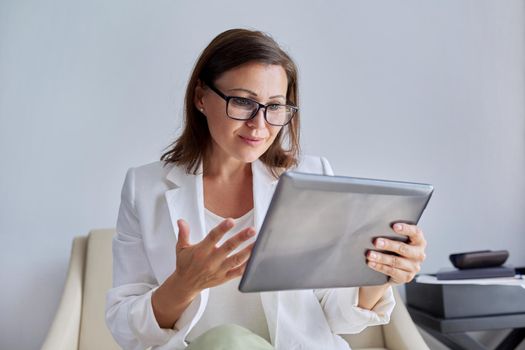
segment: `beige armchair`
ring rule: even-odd
[[[55,350],[120,349],[106,327],[104,317],[105,293],[110,288],[112,279],[111,272],[112,255],[111,250],[111,240],[115,231],[111,229],[91,231],[88,236],[76,237],[73,242],[72,250],[66,282],[61,301],[55,317],[42,348],[44,350]],[[353,349],[391,349],[395,350],[410,349],[429,349],[416,328],[399,296],[395,290],[397,303],[388,325],[371,327],[359,334],[343,336],[350,343]]]

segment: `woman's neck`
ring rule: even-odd
[[[223,157],[212,153],[209,157],[205,157],[203,164],[203,179],[204,201],[205,208],[220,216],[236,218],[240,217],[253,208],[252,174],[251,163],[243,162],[231,157]]]
[[[251,169],[251,163],[247,163],[234,158],[218,151],[212,152],[204,159],[203,166],[203,176],[210,179],[215,179],[221,182],[228,182],[245,179],[247,175],[250,178],[252,174]]]

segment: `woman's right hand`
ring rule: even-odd
[[[224,283],[243,274],[248,259],[251,253],[253,247],[253,243],[233,255],[229,255],[243,243],[255,235],[255,230],[250,227],[241,231],[231,238],[227,240],[219,246],[216,245],[226,233],[234,227],[234,220],[229,218],[224,220],[220,224],[210,231],[206,237],[198,243],[193,245],[189,244],[189,227],[187,223],[181,219],[177,221],[179,231],[176,249],[176,269],[173,277],[187,289],[195,292],[199,292],[204,289],[216,286]]]
[[[216,246],[224,234],[233,228],[234,224],[233,219],[226,219],[208,233],[206,237],[198,243],[193,245],[189,243],[189,225],[182,219],[177,221],[179,231],[176,249],[176,269],[157,290],[153,292],[151,299],[153,311],[158,323],[161,328],[173,328],[175,323],[194,298],[204,289],[216,286],[241,275],[244,270],[254,244],[249,245],[238,252],[231,254],[240,245],[255,235],[254,228],[246,228],[219,246]]]

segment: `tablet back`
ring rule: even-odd
[[[380,237],[406,241],[407,237],[399,235],[392,230],[392,224],[398,222],[416,224],[421,216],[431,196],[433,189],[432,185],[379,180],[287,172],[281,176],[239,287],[241,292],[252,292],[299,289],[330,288],[386,284],[387,276],[373,270],[366,265],[365,253],[373,247],[373,239]]]

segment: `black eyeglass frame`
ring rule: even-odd
[[[294,116],[299,111],[298,107],[292,105],[282,104],[271,104],[265,105],[258,102],[249,98],[238,96],[228,96],[223,93],[212,84],[210,83],[205,83],[211,90],[226,101],[226,115],[230,118],[235,120],[244,121],[251,120],[256,116],[260,109],[264,109],[263,115],[266,122],[273,126],[284,126],[290,123]],[[250,117],[245,119],[232,117],[228,113],[228,109],[229,101],[233,98],[239,98],[247,100],[257,104],[257,107]],[[289,108],[293,111],[292,115],[288,121],[284,124],[275,124],[270,122],[267,118],[267,108],[273,106],[284,106]]]

